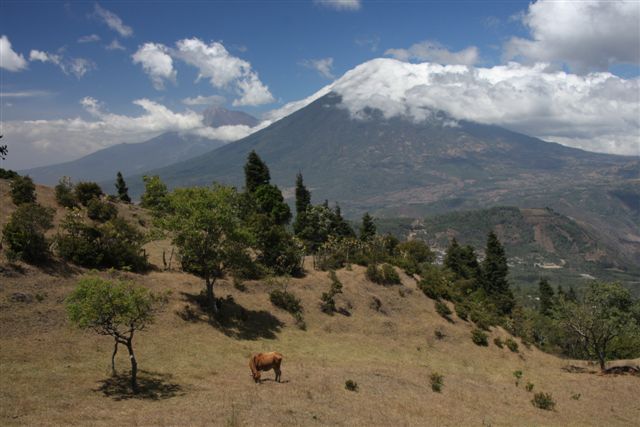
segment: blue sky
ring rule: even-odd
[[[222,102],[229,108],[241,109],[258,116],[310,95],[360,64],[380,56],[408,62],[433,62],[490,68],[514,59],[527,64],[540,61],[555,63],[556,69],[583,75],[589,72],[610,72],[627,81],[636,81],[639,74],[635,38],[605,40],[602,47],[589,44],[589,52],[567,46],[553,57],[531,44],[536,31],[544,32],[548,14],[554,12],[533,10],[527,1],[432,1],[390,2],[346,1],[342,3],[314,1],[162,2],[105,1],[99,2],[37,2],[4,0],[0,7],[0,33],[3,37],[0,90],[3,96],[0,102],[2,124],[13,123],[2,131],[10,133],[17,128],[16,123],[37,120],[57,121],[75,119],[105,121],[106,113],[130,118],[141,114],[141,107],[133,101],[144,99],[178,114],[187,111],[201,111],[207,105],[184,99],[217,96],[208,101]],[[17,131],[15,140],[22,143],[11,148],[7,166],[22,168],[74,158],[101,147],[122,141],[123,136],[113,131],[98,144],[72,146],[52,139],[42,142]],[[215,65],[201,63],[214,44],[226,51]],[[225,76],[221,68],[236,66],[235,72]],[[146,55],[139,54],[147,46]]]

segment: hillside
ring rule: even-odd
[[[588,283],[594,277],[601,280],[616,280],[624,282],[637,293],[638,278],[640,273],[637,268],[640,258],[631,256],[594,227],[560,214],[551,209],[503,207],[486,209],[450,212],[446,214],[428,216],[421,220],[399,219],[379,219],[379,229],[384,232],[391,232],[401,238],[411,237],[424,240],[442,256],[453,237],[461,243],[473,246],[482,255],[488,233],[493,230],[504,245],[511,265],[511,277],[515,284],[527,287],[535,285],[541,276],[549,277],[553,283],[580,285]]]

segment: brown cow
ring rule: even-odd
[[[251,370],[253,379],[257,383],[259,383],[261,375],[260,371],[268,371],[273,369],[275,373],[275,380],[280,383],[281,372],[280,368],[283,357],[279,352],[269,352],[267,353],[260,353],[253,355],[250,359],[249,366]]]

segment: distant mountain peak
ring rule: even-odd
[[[216,105],[212,105],[203,112],[203,120],[205,125],[216,128],[221,126],[242,125],[253,127],[259,123],[259,120],[251,115],[241,111],[237,111],[229,110],[221,106]]]

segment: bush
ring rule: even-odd
[[[7,245],[7,257],[11,260],[15,260],[20,259],[29,263],[37,263],[45,261],[49,255],[49,244],[44,234],[48,229],[52,228],[53,211],[36,204],[29,203],[19,205],[16,211],[15,210],[2,230],[3,240]]]
[[[451,282],[446,272],[435,266],[428,266],[422,269],[422,278],[418,285],[425,295],[430,298],[435,300],[440,299],[451,300],[450,290]]]
[[[442,329],[438,328],[434,330],[434,334],[436,339],[441,340],[445,338],[446,336],[445,332]]]
[[[366,275],[369,280],[375,283],[385,285],[400,284],[401,282],[400,278],[398,274],[395,270],[392,265],[385,263],[379,267],[374,264],[369,264],[366,271]]]
[[[17,206],[28,203],[32,204],[36,202],[35,186],[32,179],[28,176],[19,176],[19,175],[11,180],[10,188],[10,192],[13,203]]]
[[[549,393],[539,392],[535,393],[534,397],[531,402],[536,407],[545,410],[554,410],[556,404],[551,394]]]
[[[496,346],[502,349],[504,346],[504,344],[500,337],[496,337],[493,341]]]
[[[100,222],[105,222],[110,220],[116,217],[118,212],[116,207],[109,203],[101,201],[100,199],[94,198],[89,201],[87,205],[87,214],[90,219]]]
[[[481,346],[488,346],[488,335],[484,332],[481,330],[476,328],[472,331],[471,336],[472,334],[472,340],[476,345]]]
[[[300,300],[293,294],[285,290],[273,290],[270,294],[270,300],[272,304],[289,312],[293,314],[302,311],[302,306]]]
[[[441,392],[443,385],[443,375],[440,374],[436,372],[435,372],[430,375],[430,380],[432,391],[437,392]]]
[[[441,316],[446,319],[450,321],[450,317],[449,317],[452,313],[452,312],[447,305],[447,304],[441,301],[436,301],[435,306],[436,312]]]
[[[511,338],[508,338],[505,342],[506,346],[508,347],[510,351],[514,352],[518,352],[518,343]]]
[[[74,188],[69,177],[62,177],[59,181],[55,188],[55,195],[57,203],[62,206],[68,208],[72,208],[77,206],[77,201],[74,192]]]
[[[350,391],[358,391],[358,385],[355,381],[351,380],[347,380],[345,383],[345,388]]]
[[[533,388],[534,388],[534,384],[530,382],[526,382],[528,383],[526,384],[525,388],[528,392],[532,392]]]
[[[87,206],[90,201],[95,198],[99,198],[104,194],[101,188],[96,182],[79,182],[75,187],[75,197],[82,205]]]
[[[517,379],[516,380],[515,384],[517,388],[518,387],[521,379],[522,379],[523,375],[523,371],[519,370],[517,370],[513,372],[513,376]]]
[[[465,321],[468,319],[470,310],[468,305],[464,303],[456,303],[455,306],[456,315],[461,319]]]
[[[4,179],[11,180],[19,176],[18,173],[12,170],[7,170],[3,168],[0,168],[0,179]]]

